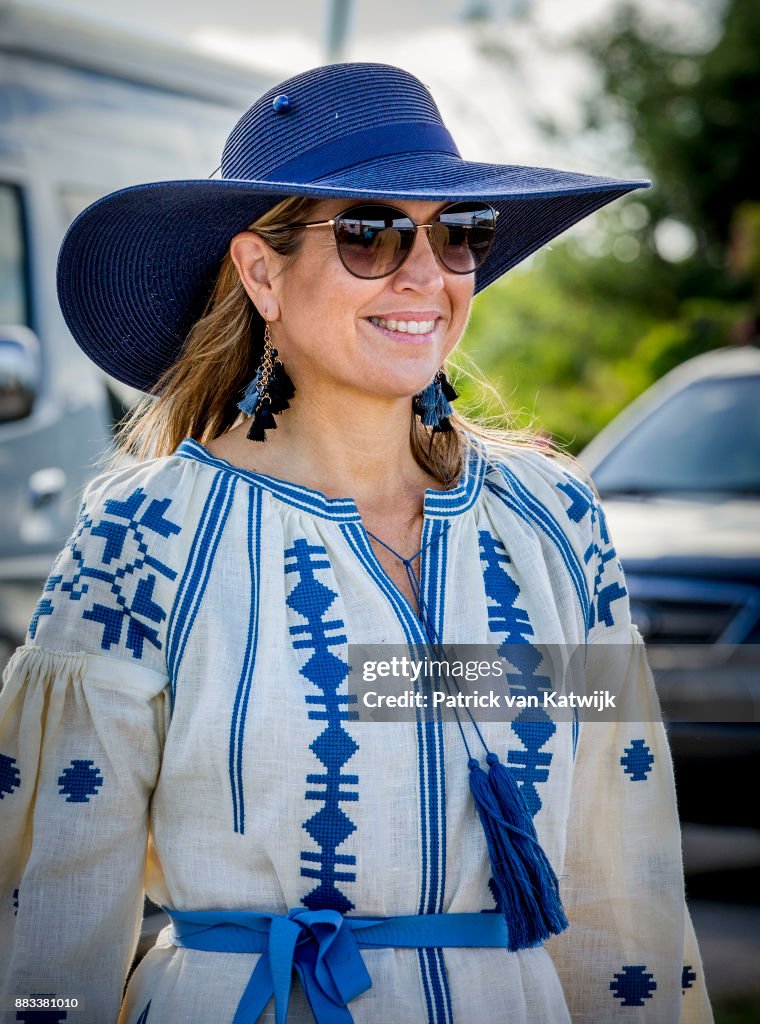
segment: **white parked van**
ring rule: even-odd
[[[53,558],[72,529],[83,485],[96,472],[110,441],[112,425],[136,394],[103,374],[82,354],[67,330],[58,307],[55,288],[56,258],[66,227],[82,208],[108,192],[143,181],[210,176],[216,170],[224,140],[240,114],[274,82],[269,77],[222,64],[184,48],[130,36],[23,4],[0,2],[0,664],[22,639]]]

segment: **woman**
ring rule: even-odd
[[[64,241],[58,269],[61,307],[78,344],[108,373],[153,394],[127,424],[122,446],[140,461],[100,477],[88,488],[73,535],[53,568],[26,639],[7,670],[1,701],[4,835],[12,837],[4,863],[5,992],[81,998],[85,1007],[65,1020],[151,1024],[196,1021],[442,1022],[517,1021],[711,1021],[699,954],[686,910],[672,768],[641,638],[632,623],[623,578],[596,494],[576,466],[534,439],[485,431],[456,414],[444,364],[465,329],[472,295],[580,217],[647,182],[597,178],[553,170],[467,163],[460,157],[425,86],[404,71],[386,65],[346,64],[309,70],[261,97],[226,142],[220,180],[143,185],[107,197],[80,215]],[[396,723],[358,721],[347,688],[350,644],[382,644],[391,652],[440,643],[497,645],[508,667],[511,693],[538,694],[547,682],[540,644],[583,650],[601,686],[615,678],[627,720],[602,724],[521,713],[509,723],[419,711]],[[121,992],[139,931],[143,888],[173,919]]]

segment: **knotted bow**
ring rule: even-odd
[[[317,1024],[354,1024],[347,1003],[373,985],[359,949],[361,948],[507,947],[509,940],[504,917],[496,913],[472,913],[413,915],[390,917],[346,917],[331,908],[311,911],[302,907],[292,908],[287,915],[250,911],[179,911],[162,906],[173,922],[168,938],[176,945],[205,951],[262,953],[238,1006],[233,1024],[255,1024],[274,994],[276,1024],[286,1024],[293,967],[297,971]]]
[[[180,912],[164,908],[171,916],[174,926],[173,942],[199,949],[233,952],[262,952],[238,1006],[233,1024],[254,1024],[274,994],[276,1024],[286,1024],[293,967],[297,971],[317,1024],[353,1024],[353,1018],[347,1007],[349,1001],[370,987],[372,982],[363,960],[349,920],[336,910],[326,909],[311,911],[305,908],[292,908],[286,916],[274,914],[243,912]]]

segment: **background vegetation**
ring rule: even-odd
[[[718,37],[708,49],[696,52],[673,30],[666,32],[633,6],[620,7],[611,22],[576,40],[599,71],[601,89],[585,103],[585,130],[594,133],[616,123],[637,164],[644,164],[654,187],[635,193],[592,216],[593,230],[576,231],[535,256],[525,268],[516,268],[477,299],[463,349],[465,370],[470,355],[505,401],[513,424],[551,433],[575,453],[627,403],[671,368],[699,353],[724,345],[757,343],[760,326],[760,175],[756,158],[760,152],[760,4],[755,0],[729,0],[717,13]],[[505,422],[472,382],[459,378],[463,404]]]

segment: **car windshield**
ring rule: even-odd
[[[760,374],[731,378],[716,378],[695,382],[666,400],[619,442],[592,474],[602,496],[617,493],[649,494],[688,491],[752,494],[760,494]]]

